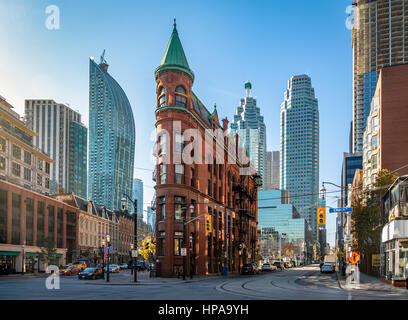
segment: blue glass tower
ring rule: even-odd
[[[102,55],[100,65],[96,64],[91,57],[90,62],[89,103],[89,134],[90,138],[89,145],[89,185],[88,194],[91,200],[112,210],[121,209],[121,200],[123,193],[132,196],[132,186],[134,162],[135,138],[135,130],[134,119],[131,106],[122,88],[108,72],[108,65]],[[130,202],[127,210],[132,210]]]
[[[137,215],[141,217],[143,217],[143,181],[140,179],[135,178],[134,180],[133,178],[133,184],[132,193],[133,191],[132,198],[133,200],[137,199]]]
[[[313,231],[313,238],[317,241],[317,216],[316,209],[318,205],[319,188],[319,122],[318,101],[315,97],[315,93],[311,83],[311,78],[306,75],[299,75],[291,78],[288,83],[288,88],[284,94],[284,100],[281,106],[280,127],[280,144],[281,189],[289,191],[291,202],[295,205],[301,216],[307,220]]]

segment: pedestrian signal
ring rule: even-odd
[[[205,228],[206,234],[210,233],[212,230],[212,216],[210,215],[205,215]]]
[[[325,216],[326,212],[325,207],[319,207],[317,210],[317,224],[320,225],[324,225],[326,224],[326,220]]]

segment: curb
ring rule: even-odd
[[[173,281],[167,282],[150,282],[140,281],[140,279],[137,283],[131,282],[121,283],[109,282],[103,281],[105,282],[84,282],[84,283],[92,285],[108,285],[123,286],[154,285],[180,285],[184,284],[191,283],[199,282],[207,280],[214,280],[218,279],[235,278],[239,276],[235,275],[232,275],[230,276],[225,276],[213,277],[205,278],[194,280],[188,280],[182,281],[184,280],[177,281],[171,282]]]

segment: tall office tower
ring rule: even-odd
[[[353,152],[362,151],[363,145],[363,136],[366,125],[366,120],[369,114],[371,101],[375,91],[378,77],[378,71],[384,67],[408,63],[408,16],[408,1],[404,0],[354,0],[354,5],[359,9],[355,11],[355,21],[352,32],[353,60],[353,84],[354,88],[353,95]]]
[[[125,92],[108,72],[108,65],[102,54],[100,65],[96,64],[94,59],[90,58],[89,106],[89,124],[90,128],[89,155],[89,186],[88,193],[90,199],[101,205],[105,205],[109,209],[121,209],[121,199],[124,194],[132,197],[132,185],[134,165],[135,137],[135,127],[132,109]],[[128,200],[126,209],[133,211],[133,205]]]
[[[280,176],[279,172],[280,168],[279,157],[279,151],[273,151],[271,152],[267,152],[267,162],[266,160],[267,166],[266,164],[267,179],[266,188],[263,189],[265,190],[277,190],[281,187],[279,182]]]
[[[300,213],[302,217],[306,218],[313,231],[314,238],[317,242],[317,229],[316,208],[318,204],[319,188],[318,190],[319,176],[319,120],[318,101],[315,97],[315,93],[311,83],[311,78],[306,75],[293,76],[288,82],[288,88],[284,94],[284,100],[281,106],[280,127],[280,142],[281,146],[280,151],[280,168],[281,180],[280,178],[281,189],[289,191],[291,201]]]
[[[152,229],[152,233],[155,234],[156,226],[156,213],[154,209],[150,206],[148,206],[147,209],[147,221],[148,225],[150,225]]]
[[[260,113],[260,109],[257,105],[256,100],[251,96],[251,91],[252,85],[248,80],[245,84],[246,93],[246,97],[242,99],[231,124],[231,129],[239,134],[249,153],[249,157],[252,165],[255,169],[262,179],[262,190],[266,189],[267,185],[266,150],[266,130],[264,122],[264,118]]]
[[[64,104],[58,103],[53,100],[41,100],[33,99],[25,101],[25,118],[27,126],[31,128],[37,135],[33,140],[34,146],[40,149],[51,157],[55,162],[51,164],[51,180],[57,181],[59,188],[64,188],[64,192],[72,192],[81,197],[86,198],[87,194],[87,129],[81,122],[81,115]]]
[[[143,217],[143,181],[140,179],[135,178],[134,180],[133,178],[132,196],[132,200],[137,200],[137,215],[141,217]]]

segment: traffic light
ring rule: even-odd
[[[210,233],[212,230],[212,216],[210,215],[205,215],[205,228],[206,234]]]
[[[325,216],[326,212],[326,208],[324,207],[319,207],[317,210],[317,224],[320,225],[324,225],[326,224],[326,220]]]

